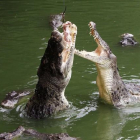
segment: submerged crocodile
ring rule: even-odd
[[[51,37],[48,42],[48,45],[42,58],[37,74],[39,79],[36,88],[34,95],[30,98],[29,102],[26,104],[25,111],[27,115],[33,118],[43,118],[43,117],[51,115],[61,110],[65,109],[69,107],[69,104],[64,94],[65,92],[66,87],[68,84],[70,80],[72,71],[71,71],[73,63],[74,55],[75,44],[77,32],[77,28],[76,25],[71,23],[72,22],[67,21],[62,25],[63,27],[63,33],[61,33],[57,30],[53,30],[51,34]]]
[[[139,43],[135,41],[134,36],[134,35],[129,33],[125,33],[121,35],[122,39],[120,42],[122,46],[127,46],[132,45],[133,46]]]
[[[96,25],[94,22],[90,22],[89,25],[90,29],[90,33],[94,38],[98,46],[95,51],[90,52],[84,51],[75,50],[75,54],[76,54],[93,62],[96,64],[97,71],[98,73],[96,82],[99,90],[99,94],[100,98],[107,102],[109,104],[116,106],[124,106],[128,104],[133,104],[137,102],[140,102],[140,87],[139,85],[131,84],[125,84],[120,77],[117,65],[117,59],[115,55],[113,54],[108,45],[100,36],[96,29]]]
[[[19,126],[15,131],[6,133],[6,132],[0,134],[0,140],[11,140],[16,139],[22,135],[28,135],[36,138],[40,140],[78,140],[77,138],[71,137],[67,134],[65,133],[49,134],[44,133],[40,133],[35,130],[31,129],[27,129],[22,126]]]

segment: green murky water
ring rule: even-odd
[[[6,110],[0,107],[0,132],[11,131],[18,127],[20,125],[37,130],[40,132],[51,133],[67,132],[70,136],[79,137],[83,140],[136,140],[140,139],[140,104],[133,107],[129,107],[122,109],[116,109],[101,102],[98,98],[98,90],[96,84],[96,78],[97,72],[94,64],[75,55],[72,78],[66,90],[66,96],[71,104],[71,108],[65,111],[59,113],[55,116],[41,120],[28,119],[21,116],[19,111],[20,105],[15,110]],[[5,96],[5,94],[13,90],[34,90],[37,80],[36,72],[40,62],[41,57],[43,54],[48,40],[50,36],[51,30],[48,24],[48,16],[51,14],[56,14],[62,12],[64,8],[64,0],[24,0],[1,0],[0,3],[0,102]],[[121,75],[125,82],[129,82],[140,83],[140,45],[133,47],[121,47],[118,43],[120,39],[119,36],[124,33],[127,32],[134,34],[137,41],[140,42],[140,0],[134,0],[132,1],[128,0],[65,0],[67,6],[66,19],[71,21],[77,25],[78,29],[78,34],[76,44],[76,48],[81,50],[84,49],[91,51],[97,47],[92,37],[89,36],[89,29],[87,25],[89,21],[93,21],[97,24],[97,28],[101,36],[109,45],[113,52],[118,57],[118,65]],[[31,139],[30,137],[24,138],[20,139]]]

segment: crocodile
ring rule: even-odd
[[[62,24],[63,30],[61,34],[57,28],[56,28],[52,31],[50,39],[49,39],[47,47],[43,56],[37,73],[38,77],[38,83],[36,84],[36,88],[34,93],[27,103],[24,110],[23,109],[23,114],[29,117],[39,119],[43,118],[43,117],[52,115],[59,111],[67,108],[70,106],[64,94],[67,86],[71,78],[74,55],[75,44],[77,32],[77,26],[69,21],[66,22]],[[16,92],[14,91],[7,94],[6,98],[2,101],[1,105],[4,107],[9,108],[14,108],[15,106],[18,102],[20,98],[26,95],[30,94],[30,92]]]
[[[121,35],[122,39],[120,42],[122,46],[127,46],[132,45],[133,46],[139,43],[136,41],[135,42],[134,35],[129,33],[125,33]]]
[[[19,101],[20,99],[21,98],[25,96],[29,95],[32,93],[29,91],[18,92],[20,91],[16,92],[18,91],[11,91],[13,92],[9,92],[1,103],[1,107],[2,105],[3,107],[11,109],[15,107]]]
[[[96,51],[88,52],[84,50],[82,51],[75,49],[75,54],[79,56],[89,60],[95,63],[97,70],[97,77],[96,81],[99,91],[99,97],[105,101],[107,103],[115,106],[116,107],[125,106],[129,104],[132,105],[132,104],[140,102],[140,85],[138,85],[130,83],[124,83],[122,79],[119,74],[117,63],[117,58],[112,52],[109,46],[101,37],[97,31],[96,27],[96,23],[95,23],[91,21],[88,25],[89,25],[90,31],[90,35],[92,35],[98,46],[95,50]]]
[[[34,94],[27,103],[24,110],[25,114],[26,115],[32,118],[35,118],[40,119],[50,115],[54,114],[59,111],[66,109],[70,106],[64,94],[66,88],[71,78],[74,55],[75,44],[77,32],[77,26],[69,21],[66,22],[62,24],[63,29],[63,33],[60,33],[57,28],[57,30],[53,30],[46,49],[41,61],[37,74],[38,76],[38,82],[36,86],[35,92]]]
[[[22,126],[19,126],[17,129],[12,132],[8,132],[8,133],[5,132],[0,134],[0,140],[9,140],[18,139],[21,135],[25,136],[27,135],[31,137],[32,136],[34,138],[36,138],[40,140],[78,140],[77,138],[71,137],[67,134],[65,133],[47,134],[45,133],[40,133],[37,131],[33,129],[28,129]]]

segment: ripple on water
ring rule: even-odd
[[[2,107],[0,107],[0,113],[7,112],[8,114],[9,111],[10,110]]]
[[[91,81],[91,84],[96,84],[96,81]]]
[[[134,83],[139,85],[140,83],[140,79],[124,79],[122,80],[126,83]]]
[[[37,85],[36,84],[38,80],[39,79],[35,79],[26,83],[28,84],[26,85],[31,85],[29,86],[33,85]]]
[[[16,107],[16,112],[22,112],[23,111],[25,107],[25,103],[23,103],[19,105]]]
[[[82,118],[87,115],[91,112],[96,110],[97,106],[95,102],[90,103],[92,102],[87,103],[87,101],[85,104],[85,101],[83,101],[84,103],[83,104],[85,105],[81,108],[77,108],[77,107],[72,105],[72,103],[70,103],[71,105],[71,107],[63,112],[60,113],[56,115],[58,116],[55,116],[55,118],[65,118],[65,121],[76,121],[78,119]],[[80,103],[82,104],[81,101]]]
[[[96,67],[93,65],[89,65],[85,71],[85,73],[94,74],[92,73],[97,73]]]
[[[3,121],[9,122],[13,121],[13,118],[9,117],[9,113],[10,114],[12,109],[6,109],[2,107],[0,107],[0,122]]]

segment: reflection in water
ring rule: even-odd
[[[134,115],[135,114],[139,113],[140,115],[140,105],[130,106],[124,108],[118,109],[104,104],[103,106],[103,104],[99,106],[98,111],[97,127],[96,129],[97,137],[100,140],[104,139],[105,140],[116,140],[125,139],[122,134],[126,127],[130,123],[134,121],[132,120],[140,120],[140,116]],[[134,131],[132,127],[132,125],[130,125],[131,131]],[[134,139],[134,136],[133,137]]]
[[[122,130],[123,126],[125,123],[126,122],[125,115],[123,112],[119,112],[119,110],[115,109],[116,108],[109,110],[108,107],[110,107],[105,105],[100,107],[98,111],[99,111],[97,122],[97,128],[96,130],[97,134],[97,138],[101,139],[100,140],[104,139],[109,140],[118,139],[120,136],[120,134]]]

